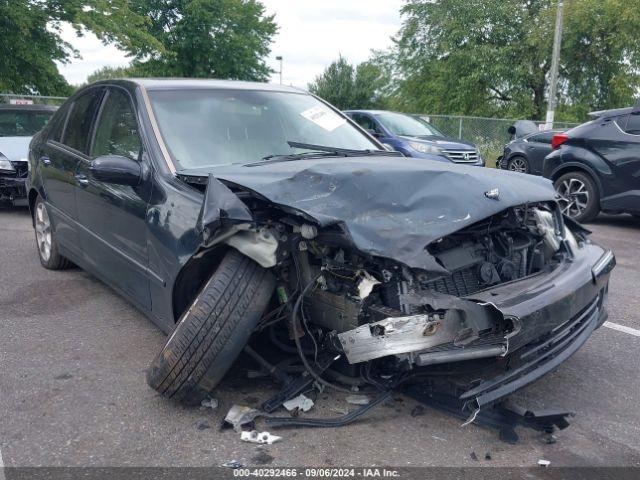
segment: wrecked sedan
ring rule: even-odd
[[[44,105],[7,104],[0,106],[0,206],[26,206],[26,183],[28,172],[28,164],[27,159],[30,141],[33,135],[44,127],[55,111],[57,107]]]
[[[326,386],[353,377],[386,391],[419,374],[456,379],[460,397],[480,406],[490,404],[550,371],[577,350],[606,318],[607,282],[615,261],[612,253],[588,241],[588,232],[561,214],[549,180],[506,172],[407,159],[384,149],[380,143],[338,111],[310,94],[290,87],[239,82],[147,79],[100,82],[83,88],[71,97],[32,143],[29,198],[40,260],[45,268],[61,269],[73,262],[115,288],[170,336],[148,371],[147,382],[165,396],[196,405],[215,387],[250,340],[270,339],[275,346],[298,354],[309,375]]]

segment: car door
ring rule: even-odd
[[[103,155],[117,155],[127,157],[145,164],[135,107],[128,92],[117,87],[109,87],[104,96],[95,125],[89,158],[82,159],[78,164],[76,176],[80,185],[76,199],[79,222],[81,226],[81,241],[84,259],[98,274],[144,309],[151,309],[149,286],[146,213],[150,194],[150,185],[144,182],[136,187],[106,183],[93,178],[90,171],[91,161]]]
[[[38,151],[34,153],[38,163],[46,200],[57,239],[63,249],[80,257],[81,253],[77,224],[78,218],[75,196],[78,183],[75,177],[76,168],[80,160],[87,157],[88,145],[92,124],[103,93],[103,88],[94,88],[86,91],[73,100],[69,106],[65,107],[46,142],[41,143]]]
[[[555,132],[547,131],[528,136],[526,140],[525,149],[530,168],[530,173],[538,175],[542,173],[544,158],[552,151],[551,142],[553,136]]]
[[[587,144],[600,155],[605,158],[612,174],[607,176],[606,181],[603,180],[603,208],[611,210],[634,211],[640,211],[637,196],[630,192],[640,190],[640,111],[635,111],[611,119],[605,119],[598,128],[593,129],[586,140]]]

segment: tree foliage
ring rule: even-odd
[[[322,74],[318,75],[308,88],[313,93],[340,109],[362,109],[381,108],[384,102],[382,92],[383,87],[390,82],[384,76],[384,72],[375,62],[367,61],[354,66],[341,56],[337,60],[331,63]]]
[[[60,31],[63,22],[71,23],[80,37],[86,29],[92,32],[105,43],[111,43],[125,50],[136,50],[141,48],[159,50],[161,46],[155,39],[146,33],[147,19],[131,10],[128,0],[67,0],[63,2],[56,0],[0,0],[0,85],[0,91],[17,93],[51,95],[66,95],[72,89],[58,71],[56,62],[64,63],[79,53],[61,38]]]
[[[266,16],[264,5],[256,0],[132,0],[136,12],[150,19],[149,33],[163,46],[163,52],[156,54],[148,49],[140,48],[130,50],[135,56],[134,66],[141,75],[194,77],[210,77],[262,81],[268,80],[271,70],[263,60],[270,53],[270,42],[278,29],[273,16]]]
[[[386,64],[396,82],[393,99],[395,107],[406,110],[439,113],[496,116],[515,116],[542,119],[546,110],[549,73],[557,0],[408,0],[401,10],[405,19],[392,53],[393,61]],[[560,68],[559,116],[568,120],[582,117],[586,111],[630,104],[640,85],[640,44],[637,40],[640,29],[640,0],[565,0],[565,24]]]

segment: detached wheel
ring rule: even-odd
[[[528,161],[525,157],[521,156],[515,156],[509,160],[508,165],[508,170],[521,173],[529,173],[530,169]]]
[[[559,202],[563,213],[575,220],[582,223],[588,222],[594,219],[599,213],[599,195],[595,184],[589,175],[579,172],[571,172],[561,176],[554,182],[554,186],[561,198]]]
[[[164,396],[192,405],[197,405],[216,387],[243,349],[267,306],[275,288],[275,280],[272,274],[252,260],[234,250],[230,250],[198,295],[192,305],[183,315],[162,350],[152,363],[147,372],[147,383]]]
[[[60,254],[57,241],[46,206],[42,198],[38,195],[34,207],[34,225],[39,259],[43,267],[52,270],[61,270],[71,267],[71,262]]]

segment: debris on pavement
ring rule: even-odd
[[[485,460],[492,460],[492,457],[490,452],[486,452],[488,453],[485,453]]]
[[[549,460],[541,459],[537,461],[539,466],[547,467],[549,466],[551,462]]]
[[[421,405],[416,405],[411,411],[411,416],[414,417],[424,415],[425,411],[424,407]]]
[[[470,455],[471,459],[475,461],[479,461],[479,460],[476,453],[474,452],[476,451],[472,451]]]
[[[299,410],[305,412],[309,411],[314,405],[314,402],[309,398],[302,394],[287,401],[283,402],[283,406],[289,411]]]
[[[367,405],[370,403],[370,399],[368,396],[364,395],[348,395],[345,400],[350,404],[357,405]]]
[[[242,430],[242,426],[252,422],[258,416],[263,414],[259,411],[247,406],[234,404],[228,412],[224,420],[227,423],[231,425],[236,432],[240,432]]]
[[[262,444],[272,444],[282,439],[282,437],[273,435],[266,431],[262,432],[259,432],[255,430],[250,431],[241,431],[241,440],[246,442]]]
[[[208,422],[203,420],[197,422],[196,426],[198,430],[203,430],[211,428]]]
[[[215,409],[219,406],[219,402],[217,399],[208,397],[201,401],[201,406],[207,408]]]
[[[219,465],[222,467],[236,469],[243,468],[244,466],[240,461],[236,460],[231,460]]]

